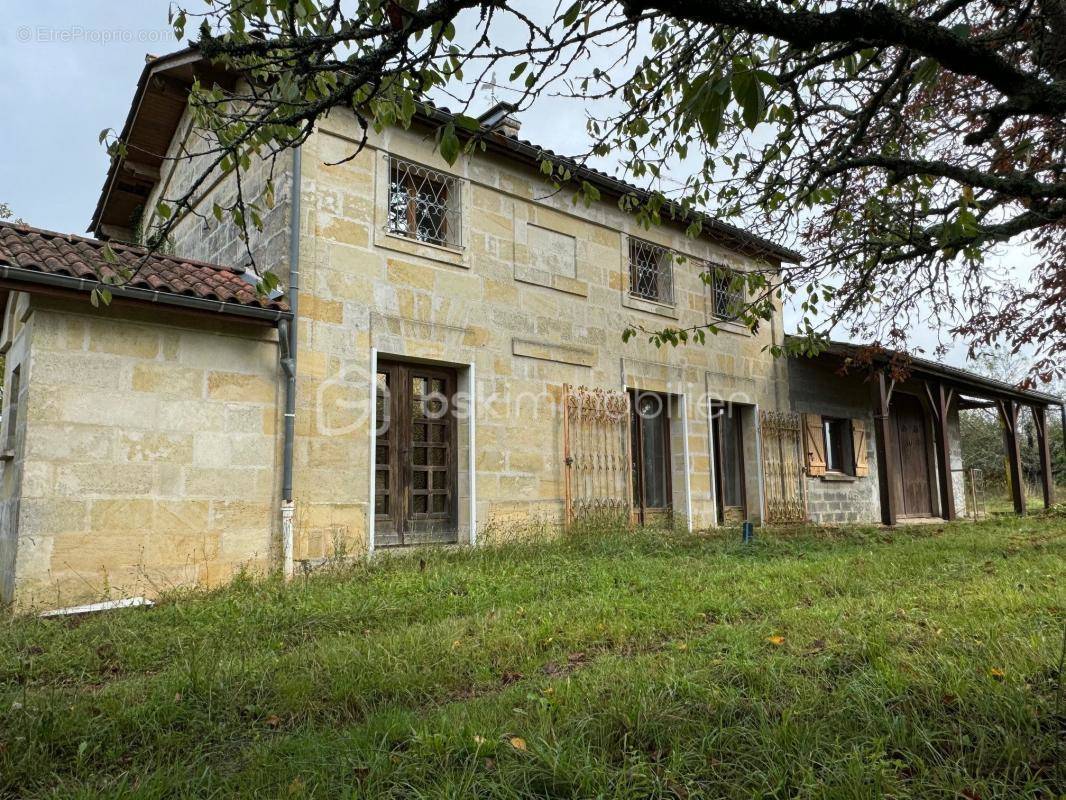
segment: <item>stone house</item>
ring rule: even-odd
[[[1057,400],[921,361],[906,378],[892,382],[885,355],[864,373],[840,371],[858,355],[841,344],[809,362],[784,362],[768,352],[786,336],[780,311],[753,335],[728,319],[737,295],[731,272],[778,266],[800,255],[710,218],[698,239],[671,223],[645,230],[618,208],[617,197],[636,190],[604,174],[583,169],[604,199],[587,208],[545,185],[536,168],[541,149],[519,137],[516,120],[498,106],[482,116],[488,149],[447,164],[433,151],[432,132],[448,113],[428,107],[410,130],[387,129],[349,160],[360,135],[354,116],[334,113],[271,175],[276,201],[249,244],[257,264],[282,276],[285,295],[257,295],[238,232],[204,211],[234,193],[225,175],[206,182],[196,213],[181,217],[166,253],[148,257],[122,244],[153,228],[152,208],[196,177],[200,165],[181,155],[194,131],[185,104],[192,79],[229,81],[188,49],[147,63],[123,133],[131,155],[113,160],[91,224],[95,240],[0,223],[0,286],[6,293],[3,481],[0,496],[0,599],[21,609],[154,594],[174,586],[217,584],[242,569],[265,571],[414,544],[457,543],[565,523],[594,510],[702,529],[738,521],[885,521],[966,513],[958,450],[957,413],[974,396],[999,404],[1008,421],[1026,404],[1040,413]],[[662,349],[619,335],[625,324],[686,327],[714,322],[721,331],[704,345]],[[98,272],[113,270],[102,249],[108,239],[120,263],[138,266],[137,276],[100,309],[87,302]],[[257,164],[245,189],[253,194],[266,188],[267,166]]]

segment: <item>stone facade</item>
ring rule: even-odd
[[[13,292],[8,309],[20,321],[7,347],[6,382],[18,368],[22,383],[14,457],[3,469],[5,517],[17,508],[16,524],[5,525],[2,549],[3,600],[20,608],[56,607],[111,598],[150,595],[178,586],[218,584],[244,568],[264,572],[276,558],[277,443],[279,376],[275,330],[173,312],[142,312],[118,305],[98,312],[85,301],[63,301]]]
[[[656,348],[639,336],[623,344],[623,328],[691,327],[714,321],[712,291],[698,276],[700,259],[744,271],[756,263],[721,239],[688,237],[678,225],[642,229],[609,198],[587,207],[545,184],[535,169],[499,155],[477,153],[449,166],[435,154],[430,130],[386,129],[353,156],[361,135],[352,116],[336,112],[302,147],[295,484],[295,558],[306,563],[368,553],[375,545],[370,519],[375,362],[387,359],[454,367],[466,407],[456,426],[458,540],[558,526],[564,512],[563,386],[640,390],[668,394],[671,500],[678,523],[698,529],[716,525],[710,416],[712,400],[736,403],[744,438],[744,488],[748,519],[760,522],[762,497],[758,412],[795,409],[867,420],[870,475],[850,481],[804,478],[811,517],[822,522],[876,521],[879,511],[868,391],[811,364],[774,360],[767,347],[783,342],[780,311],[754,335],[727,323],[703,345]],[[274,329],[169,312],[145,314],[119,304],[97,312],[85,303],[13,295],[5,328],[8,385],[21,363],[18,424],[3,472],[0,517],[10,521],[0,542],[4,597],[20,606],[68,604],[222,581],[241,568],[266,569],[278,566],[283,378]],[[389,233],[389,156],[406,159],[450,176],[455,246],[437,246]],[[234,188],[228,179],[209,180],[196,211],[179,220],[170,244],[177,255],[241,266],[247,262],[244,245],[231,223],[205,223],[214,202],[229,203]],[[274,166],[275,202],[250,245],[258,266],[288,278],[292,161],[284,156]],[[673,303],[654,303],[630,294],[629,251],[632,236],[688,256],[673,268]],[[199,165],[175,158],[145,206],[181,192]],[[248,177],[252,196],[266,187],[268,168],[261,162]],[[190,133],[187,120],[179,128],[170,153],[177,156]],[[150,210],[142,228],[154,228]]]
[[[359,136],[353,116],[334,113],[303,147],[297,433],[296,444],[297,557],[314,560],[337,551],[362,552],[368,547],[371,355],[449,364],[458,369],[460,388],[476,389],[475,518],[470,519],[469,421],[459,422],[459,528],[464,535],[500,520],[560,520],[564,495],[560,395],[564,383],[616,389],[626,386],[686,396],[687,420],[671,423],[675,474],[686,456],[690,465],[689,480],[674,480],[675,509],[702,527],[713,523],[707,398],[723,399],[773,409],[786,402],[782,367],[763,349],[781,336],[780,316],[754,337],[726,326],[705,346],[657,349],[637,339],[623,345],[619,332],[630,322],[650,328],[710,322],[712,297],[692,262],[675,267],[675,302],[667,307],[629,296],[628,237],[634,235],[689,255],[745,270],[752,261],[710,239],[692,240],[671,225],[643,231],[609,199],[588,208],[574,205],[568,192],[556,193],[532,169],[493,155],[464,156],[452,167],[435,155],[428,131],[391,129],[375,136],[355,158],[330,167],[353,153]],[[461,247],[437,247],[387,233],[388,153],[454,176],[460,183]],[[178,254],[225,261],[245,258],[228,244],[205,247],[201,221],[190,218],[179,225],[174,241]],[[284,280],[287,249],[282,236],[274,228],[252,244],[257,263],[272,265]],[[755,520],[761,506],[753,413],[749,414],[748,505]],[[276,219],[289,214],[287,166],[278,162]],[[201,201],[204,210],[231,190],[221,181]],[[224,229],[208,235],[233,242]],[[190,168],[179,160],[174,172]]]

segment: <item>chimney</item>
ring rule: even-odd
[[[478,117],[478,121],[484,127],[494,131],[498,131],[509,137],[516,137],[520,129],[520,122],[515,115],[517,108],[514,104],[500,101]]]

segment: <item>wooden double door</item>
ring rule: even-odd
[[[427,365],[380,361],[376,374],[375,497],[375,546],[390,546],[455,542],[457,538],[457,429],[455,411],[456,374],[454,370]]]
[[[934,473],[929,420],[924,406],[918,396],[897,392],[892,395],[889,414],[891,435],[894,440],[891,444],[889,456],[894,462],[894,484],[891,488],[896,498],[897,515],[902,518],[930,517],[936,514],[936,498],[934,494]]]

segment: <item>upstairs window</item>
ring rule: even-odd
[[[713,315],[719,319],[728,321],[738,319],[745,303],[743,279],[739,273],[731,269],[712,264],[708,266],[707,278],[711,287]]]
[[[671,306],[674,302],[673,264],[675,259],[674,253],[668,249],[643,240],[629,237],[630,293],[633,297]]]
[[[389,156],[388,161],[390,179],[387,230],[391,233],[429,244],[457,248],[461,247],[461,183],[453,176],[436,171],[416,163]]]

